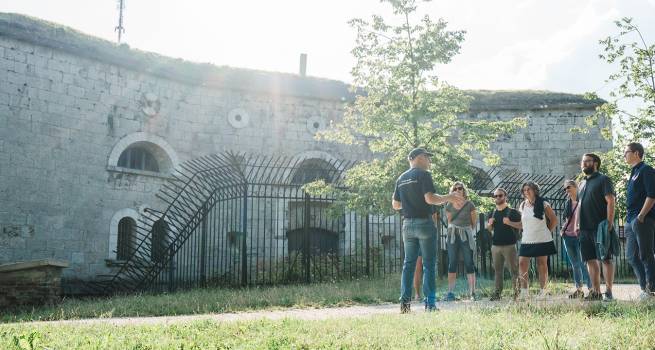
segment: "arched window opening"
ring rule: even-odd
[[[131,169],[142,170],[154,172],[159,172],[159,166],[157,161],[155,157],[151,152],[146,149],[142,147],[137,146],[133,146],[128,148],[122,152],[119,158],[118,166]]]
[[[118,228],[117,259],[118,260],[127,260],[134,252],[136,244],[136,223],[132,218],[128,217],[124,217],[119,221]]]
[[[294,174],[291,182],[294,184],[304,184],[319,180],[323,180],[327,183],[330,183],[334,181],[337,173],[335,168],[327,162],[321,159],[308,159],[310,160],[303,161]]]
[[[163,218],[158,220],[153,224],[151,232],[151,261],[156,262],[160,262],[165,261],[167,252],[167,237],[168,225]]]

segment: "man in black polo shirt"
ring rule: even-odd
[[[411,167],[397,179],[392,201],[392,207],[396,210],[401,210],[404,218],[402,230],[405,256],[401,280],[401,313],[410,313],[410,302],[412,295],[412,281],[419,249],[422,255],[423,265],[423,293],[425,297],[425,307],[428,312],[436,310],[435,272],[436,262],[436,228],[432,219],[432,211],[431,204],[441,204],[447,202],[462,204],[464,198],[459,194],[437,195],[429,171],[431,154],[422,148],[416,148],[409,153],[408,158]]]
[[[655,170],[643,162],[644,148],[640,143],[629,143],[624,150],[624,159],[632,168],[627,185],[627,215],[625,227],[626,245],[626,254],[639,281],[642,291],[640,297],[641,301],[652,299],[652,294],[655,290],[655,257],[653,251],[654,247],[655,229]]]
[[[608,232],[613,228],[615,209],[615,194],[612,182],[607,176],[599,172],[601,160],[596,154],[589,153],[583,155],[581,162],[581,168],[586,176],[579,186],[579,200],[577,221],[576,226],[579,230],[579,236],[582,259],[586,262],[592,285],[592,288],[585,300],[602,300],[603,296],[600,292],[600,273],[599,254],[596,244],[596,236],[599,225],[603,220],[608,220]],[[609,301],[613,300],[612,289],[614,274],[614,267],[611,258],[615,251],[610,251],[602,262],[606,286],[605,300]]]
[[[489,219],[487,224],[487,228],[492,234],[492,245],[491,250],[495,273],[495,290],[490,299],[490,301],[500,300],[502,295],[504,270],[505,260],[509,267],[511,275],[514,294],[516,296],[518,289],[517,280],[518,276],[517,251],[516,245],[517,241],[517,235],[515,231],[521,228],[521,214],[516,210],[508,206],[507,199],[507,191],[502,188],[497,188],[493,194],[496,205],[496,209],[489,213]]]

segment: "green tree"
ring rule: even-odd
[[[464,31],[448,31],[445,20],[434,21],[427,15],[417,20],[417,5],[415,0],[381,0],[392,7],[394,17],[389,20],[375,14],[370,20],[354,19],[349,22],[357,32],[356,45],[352,52],[357,61],[351,72],[354,84],[360,92],[353,103],[347,107],[343,120],[319,135],[319,138],[365,147],[376,156],[374,160],[361,163],[346,173],[346,184],[350,190],[342,194],[351,209],[390,213],[390,197],[396,177],[407,168],[407,154],[413,147],[424,147],[435,154],[432,160],[432,173],[439,192],[444,192],[454,179],[470,182],[472,173],[469,162],[474,154],[480,154],[488,164],[497,164],[500,158],[490,150],[490,143],[503,134],[514,132],[517,128],[525,126],[525,119],[519,118],[509,121],[493,121],[458,118],[458,114],[468,111],[471,96],[439,79],[435,71],[438,64],[447,64],[459,51],[464,38]]]
[[[603,53],[598,56],[608,63],[617,67],[617,71],[611,74],[605,82],[617,85],[609,94],[609,100],[598,107],[595,114],[586,122],[590,126],[598,125],[599,118],[608,118],[616,130],[614,134],[614,148],[603,155],[603,171],[614,180],[617,193],[617,206],[620,216],[625,216],[625,192],[626,180],[630,170],[623,158],[623,151],[626,144],[633,141],[642,143],[646,149],[646,161],[652,165],[654,160],[655,145],[651,141],[655,135],[655,44],[648,43],[643,34],[630,18],[623,18],[615,22],[618,32],[599,41],[603,49]],[[636,102],[638,106],[635,111],[630,111],[620,107],[627,101]],[[604,131],[605,137],[612,137],[609,125]],[[590,93],[589,98],[597,98],[596,94]]]

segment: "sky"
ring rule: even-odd
[[[597,58],[601,50],[598,40],[616,32],[613,21],[623,17],[633,17],[650,43],[655,42],[655,0],[437,0],[419,4],[419,13],[447,20],[450,30],[466,30],[466,36],[459,55],[449,64],[437,67],[437,75],[451,84],[464,89],[534,89],[576,93],[594,91],[605,97],[611,88],[604,80],[615,69]],[[271,71],[297,73],[300,53],[308,53],[307,75],[351,82],[349,71],[354,63],[350,51],[354,45],[355,31],[346,23],[353,18],[369,18],[371,14],[390,15],[389,6],[376,0],[241,0],[237,1],[165,0],[125,0],[123,41],[132,47],[192,61]],[[114,41],[118,38],[115,30],[118,20],[117,0],[0,0],[0,11],[25,14],[69,26],[91,35]]]

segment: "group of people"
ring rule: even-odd
[[[437,195],[429,171],[431,153],[423,148],[415,148],[408,154],[410,169],[403,173],[396,182],[392,203],[393,208],[402,211],[403,225],[404,260],[401,280],[400,313],[410,312],[413,278],[417,298],[421,279],[426,311],[436,311],[435,271],[437,247],[436,214],[433,206],[444,204],[448,225],[446,240],[448,255],[448,291],[444,297],[445,301],[457,300],[454,292],[459,253],[463,256],[469,289],[469,298],[476,300],[474,258],[476,250],[475,228],[478,218],[475,206],[468,198],[466,187],[460,182],[454,183],[447,195]],[[595,153],[585,153],[579,163],[585,178],[579,182],[568,180],[563,185],[568,197],[564,211],[564,220],[559,233],[572,266],[575,291],[568,296],[588,300],[614,300],[612,290],[614,275],[613,257],[619,253],[618,237],[614,225],[616,196],[611,178],[600,172],[601,160]],[[496,208],[489,213],[486,228],[492,237],[491,253],[495,274],[495,289],[489,300],[500,300],[502,296],[505,268],[509,268],[515,299],[524,300],[529,298],[529,268],[531,259],[535,258],[540,290],[537,299],[547,297],[548,269],[548,257],[557,253],[553,235],[558,219],[550,204],[541,196],[539,184],[528,180],[521,187],[523,200],[516,209],[509,206],[507,190],[498,187],[493,193]],[[640,143],[631,143],[626,146],[623,159],[633,168],[627,183],[627,214],[625,226],[626,254],[642,289],[640,299],[654,299],[655,283],[655,170],[643,162],[644,148]],[[600,293],[601,267],[605,281],[605,292]],[[588,290],[586,296],[583,290],[585,283]]]

